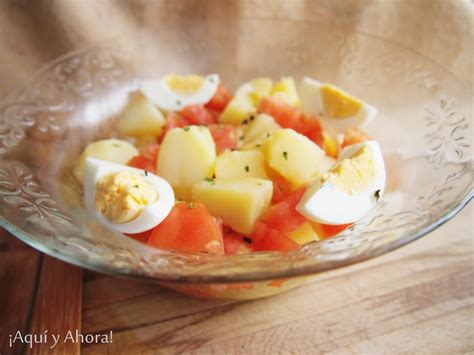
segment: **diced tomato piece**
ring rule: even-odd
[[[321,224],[321,227],[327,237],[331,237],[336,235],[340,233],[349,227],[352,224],[336,225],[331,225]]]
[[[301,112],[296,108],[276,98],[272,97],[266,97],[261,100],[258,109],[259,112],[265,113],[273,117],[277,123],[281,126],[285,128],[291,128],[297,131],[301,130]]]
[[[219,113],[223,111],[232,98],[232,95],[223,85],[219,84],[216,92],[212,98],[205,106],[206,108],[214,110],[218,112]]]
[[[286,235],[279,231],[270,227],[264,222],[258,221],[255,226],[254,231],[252,235],[252,251],[286,251],[295,250],[299,248],[298,244]]]
[[[246,253],[250,252],[251,239],[240,233],[231,230],[223,234],[224,249],[226,255]]]
[[[138,241],[146,244],[151,236],[152,230],[148,230],[140,233],[130,234],[124,234],[127,236]]]
[[[307,136],[307,137],[322,148],[324,144],[324,140],[323,133],[319,120],[316,116],[305,116],[303,113],[301,117],[302,125],[300,131],[296,131]]]
[[[157,155],[158,155],[159,147],[160,145],[157,143],[149,143],[151,144],[146,144],[144,147],[140,148],[140,154],[144,156],[145,158],[149,160],[156,161]]]
[[[225,235],[223,236],[224,250],[226,255],[236,254],[240,248],[241,243],[238,237],[228,236],[230,235]]]
[[[321,146],[323,145],[323,140],[322,131],[319,120],[316,116],[307,116],[302,113],[301,110],[273,97],[268,97],[261,100],[258,111],[268,114],[273,117],[278,124],[284,128],[290,128],[299,133],[304,135],[317,144]]]
[[[161,143],[165,136],[168,131],[174,128],[182,128],[190,125],[190,123],[185,119],[178,114],[173,112],[168,112],[166,119],[165,127],[164,128],[159,139],[159,143],[160,141]]]
[[[163,222],[154,228],[147,244],[158,248],[176,250],[186,252],[205,252],[219,254],[224,254],[224,249],[221,229],[217,221],[203,205],[199,203],[180,203],[175,206]]]
[[[336,225],[332,225],[322,224],[314,222],[310,222],[314,230],[318,236],[322,239],[326,239],[334,236],[338,234],[349,227],[351,224]]]
[[[267,172],[273,183],[272,203],[277,203],[281,201],[290,195],[293,189],[290,183],[283,177],[277,173],[269,169]]]
[[[212,109],[208,109],[208,111],[212,116],[215,122],[218,122],[218,118],[220,114],[221,113],[217,111]]]
[[[179,127],[180,128],[186,127],[190,124],[188,121],[178,114],[173,112],[168,112],[166,119],[166,124],[165,129],[168,130]]]
[[[159,149],[159,143],[153,144],[148,144],[144,146],[144,147],[140,149],[140,155],[134,157],[129,161],[127,165],[140,169],[155,173],[156,171],[156,162]]]
[[[146,170],[151,172],[155,172],[156,165],[151,162],[141,155],[139,155],[134,157],[126,164],[129,166],[139,169]]]
[[[297,190],[284,199],[280,202],[270,207],[264,212],[260,218],[260,220],[266,223],[270,227],[279,231],[279,232],[286,233],[290,232],[298,227],[306,221],[306,220],[300,213],[296,211],[296,205],[300,200],[306,189],[306,186]]]
[[[235,149],[237,146],[237,137],[235,127],[231,124],[212,124],[208,126],[208,127],[216,145],[217,152],[220,153],[228,149]]]
[[[343,148],[348,146],[351,145],[361,143],[366,141],[371,140],[371,138],[363,129],[356,127],[351,127],[346,130],[344,134],[344,139],[342,145]]]
[[[197,125],[206,124],[204,125],[210,124],[218,122],[211,112],[202,105],[196,104],[194,105],[189,105],[185,107],[180,111],[180,115],[187,121],[192,124]]]

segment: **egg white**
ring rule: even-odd
[[[167,181],[156,175],[148,172],[146,174],[143,170],[134,168],[119,164],[92,158],[87,158],[85,162],[84,183],[84,201],[86,208],[102,225],[111,230],[121,233],[138,233],[146,231],[154,227],[163,221],[173,208],[175,199],[173,189]],[[142,175],[147,181],[151,183],[158,192],[158,200],[146,206],[140,214],[134,220],[124,223],[113,223],[106,218],[95,209],[96,184],[100,179],[106,175],[120,172],[129,171]]]
[[[202,86],[199,91],[191,95],[181,95],[178,93],[171,90],[168,85],[164,77],[157,80],[144,80],[139,83],[139,89],[148,99],[161,109],[166,110],[178,111],[188,105],[199,104],[205,104],[209,102],[216,92],[219,82],[219,78],[218,74],[212,74],[204,77],[204,81]]]
[[[301,214],[310,220],[315,222],[332,225],[336,225],[352,223],[360,219],[374,207],[384,192],[386,180],[386,175],[384,162],[382,153],[378,144],[375,140],[353,145],[344,148],[336,164],[345,159],[351,158],[365,146],[371,146],[374,158],[376,172],[376,176],[373,182],[369,185],[365,191],[359,193],[351,194],[339,189],[328,181],[318,180],[309,187],[298,204],[296,208]],[[375,195],[378,190],[378,197]]]
[[[321,87],[325,84],[305,76],[301,82],[299,88],[299,93],[302,111],[306,114],[317,114],[322,120],[323,128],[335,133],[343,133],[347,128],[354,127],[363,127],[373,120],[377,113],[377,109],[371,105],[359,99],[362,103],[362,108],[353,116],[345,118],[334,118],[328,117],[325,111],[322,96]]]

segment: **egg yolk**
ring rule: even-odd
[[[188,96],[194,94],[200,90],[204,82],[204,78],[198,75],[181,76],[175,75],[170,75],[165,78],[165,82],[166,82],[170,90],[176,93],[181,95]]]
[[[332,118],[345,118],[353,116],[361,110],[363,103],[355,98],[336,88],[331,85],[326,84],[321,87],[321,92],[324,108],[326,115]]]
[[[159,196],[157,191],[152,184],[148,182],[145,178],[134,172],[126,171],[106,175],[96,182],[95,209],[110,221],[116,223],[126,223],[136,218],[143,210],[148,205],[157,201]]]
[[[376,180],[376,166],[372,149],[370,146],[365,146],[351,158],[342,160],[337,166],[335,166],[327,176],[325,180],[338,189],[344,191],[349,194],[353,194],[363,192]]]

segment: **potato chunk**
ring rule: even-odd
[[[238,232],[248,234],[252,232],[255,223],[263,211],[268,207],[271,200],[273,189],[272,181],[256,178],[246,178],[235,180],[212,180],[202,181],[194,185],[192,191],[192,197],[193,201],[199,202],[206,206],[212,215],[221,217],[226,225]]]
[[[254,89],[254,95],[257,95],[258,100],[268,95],[269,95],[270,92],[273,86],[273,82],[271,79],[263,77],[259,77],[261,78],[256,78],[249,81],[249,83]],[[255,102],[256,105],[259,102]]]
[[[239,95],[235,95],[218,118],[219,123],[226,123],[239,124],[247,118],[248,116],[256,111],[256,108],[251,98],[248,93],[244,93]]]
[[[327,170],[326,165],[321,166],[321,162],[325,154],[321,148],[305,136],[296,132],[291,129],[282,129],[272,133],[270,137],[264,142],[263,150],[268,164],[279,174],[292,184],[295,188],[318,178]]]
[[[119,118],[117,124],[119,130],[124,134],[135,137],[150,136],[158,136],[160,135],[165,124],[165,119],[162,113],[143,95],[140,94],[133,97]]]
[[[106,139],[93,142],[87,145],[87,146],[82,153],[73,171],[74,175],[79,182],[83,183],[84,164],[87,157],[91,157],[121,164],[127,164],[131,158],[139,154],[138,150],[133,145],[126,141],[115,139]]]
[[[244,146],[250,146],[262,143],[269,133],[281,128],[275,121],[273,117],[267,114],[261,113],[262,114],[255,115],[253,119],[250,117],[249,122],[244,131]]]
[[[306,222],[302,224],[297,228],[288,233],[288,236],[295,241],[299,245],[303,245],[313,241],[317,241],[321,239],[319,237],[312,227],[310,223]]]
[[[272,87],[270,94],[272,96],[278,97],[285,102],[293,106],[298,107],[300,106],[300,101],[296,87],[294,79],[290,76],[291,77],[284,77]]]
[[[256,112],[256,109],[259,103],[262,98],[268,96],[272,87],[272,80],[267,78],[256,78],[242,85],[236,90],[235,95],[218,118],[219,122],[224,123],[240,124],[251,114]]]
[[[204,178],[211,178],[214,173],[216,154],[215,144],[208,128],[200,126],[191,126],[183,128],[175,128],[170,130],[166,135],[160,147],[157,162],[157,172],[171,184],[178,199],[189,200],[191,196],[191,188],[193,184],[200,181]]]
[[[219,155],[216,161],[216,168],[215,173],[217,179],[224,180],[236,179],[250,177],[255,177],[264,179],[268,178],[265,169],[265,163],[263,154],[259,151],[255,150],[250,150],[246,151],[228,151]]]

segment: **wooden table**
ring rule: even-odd
[[[79,269],[38,253],[5,232],[0,235],[0,294],[1,354],[19,354],[25,349],[34,354],[53,353],[114,354],[163,353],[242,354],[313,353],[329,352],[340,353],[472,353],[474,349],[474,322],[473,205],[471,204],[454,219],[426,237],[403,248],[371,261],[321,275],[318,280],[287,293],[265,299],[237,303],[210,301],[190,298],[149,283],[121,279]],[[68,330],[78,329],[84,334],[112,334],[112,344],[80,344],[75,343],[59,344],[50,350],[51,338],[48,344],[35,344],[31,350],[24,344],[15,343],[13,348],[8,347],[8,334],[13,334],[18,330],[40,334],[48,328],[50,334],[60,333],[64,339]]]

